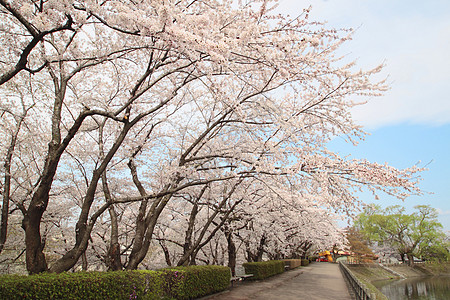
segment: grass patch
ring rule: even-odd
[[[450,263],[439,263],[435,262],[437,263],[427,263],[415,264],[413,268],[418,269],[426,273],[428,273],[432,275],[450,275]]]

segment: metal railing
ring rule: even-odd
[[[343,262],[339,262],[340,268],[343,274],[345,279],[349,284],[350,285],[357,300],[374,300],[376,299],[376,295],[367,288],[365,284],[360,281],[350,270]]]

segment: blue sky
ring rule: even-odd
[[[429,169],[421,174],[422,178],[420,185],[425,194],[421,196],[411,196],[403,202],[387,195],[381,195],[379,201],[374,200],[370,193],[360,195],[365,203],[377,203],[384,207],[397,204],[407,207],[409,211],[413,211],[413,206],[421,204],[429,205],[439,210],[439,220],[446,230],[450,230],[450,160],[448,156],[450,152],[450,124],[438,126],[432,126],[417,124],[399,124],[379,128],[372,131],[370,135],[356,147],[337,139],[330,145],[330,149],[345,155],[351,154],[354,158],[365,158],[371,161],[388,164],[398,168],[408,167],[421,161],[420,166],[425,166]]]
[[[399,204],[411,210],[413,206],[420,204],[428,204],[440,211],[439,219],[446,230],[450,230],[450,99],[448,88],[450,84],[450,0],[431,0],[427,1],[405,0],[280,0],[277,10],[285,14],[295,16],[311,5],[310,20],[327,21],[329,27],[342,28],[357,28],[352,40],[341,49],[342,53],[357,61],[359,67],[366,69],[374,67],[382,63],[386,65],[382,73],[382,77],[387,77],[391,88],[382,98],[368,99],[369,103],[353,110],[353,117],[370,135],[356,147],[344,143],[338,139],[329,146],[344,155],[349,154],[356,158],[362,158],[381,163],[386,162],[395,167],[404,168],[421,161],[421,167],[427,164],[428,170],[422,174],[423,180],[420,186],[426,192],[432,193],[417,197],[410,197],[404,202],[388,196],[382,197],[376,202],[369,193],[360,196],[366,203],[375,202],[384,206]]]

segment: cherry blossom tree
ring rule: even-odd
[[[27,180],[27,188],[23,187],[19,168],[5,167],[5,187],[9,176],[15,180],[6,190],[23,190],[21,200],[14,201],[8,195],[2,206],[6,212],[10,202],[17,203],[23,217],[27,269],[30,274],[46,271],[61,272],[73,268],[81,257],[86,268],[86,251],[93,236],[107,244],[99,255],[110,269],[137,269],[154,245],[155,228],[166,221],[165,211],[172,202],[187,206],[181,224],[188,224],[188,230],[184,232],[183,251],[178,263],[183,264],[220,239],[216,234],[223,230],[230,246],[235,212],[261,202],[261,220],[239,219],[240,225],[259,228],[254,239],[243,237],[250,244],[259,239],[259,243],[277,250],[278,241],[297,243],[320,240],[324,236],[304,236],[290,228],[289,211],[282,203],[289,200],[301,216],[294,223],[306,227],[308,218],[324,222],[323,229],[329,233],[333,213],[352,213],[358,202],[353,193],[364,186],[375,192],[382,191],[403,199],[411,193],[418,193],[416,173],[421,170],[416,167],[400,170],[384,165],[340,157],[326,148],[326,143],[339,134],[355,144],[364,133],[352,121],[350,111],[359,98],[380,95],[386,88],[384,81],[378,82],[372,79],[382,66],[366,71],[356,70],[355,64],[335,55],[339,46],[351,38],[351,31],[338,31],[308,19],[309,9],[294,18],[272,14],[272,1],[251,1],[241,4],[228,1],[87,1],[0,1],[5,21],[1,33],[2,55],[1,93],[15,106],[23,108],[11,124],[2,126],[2,133],[11,143],[0,151],[6,162],[33,157],[34,173]],[[49,266],[44,250],[43,222],[50,207],[58,202],[62,194],[72,201],[74,215],[60,216],[74,223],[73,245]],[[34,126],[40,129],[40,140],[30,152],[16,150],[14,138]],[[20,117],[27,120],[28,128],[24,131]],[[207,210],[210,214],[201,222],[199,216]],[[257,194],[263,186],[268,196]],[[23,92],[14,91],[10,86],[19,86]],[[124,237],[132,231],[132,242]],[[190,231],[195,223],[199,232]],[[270,225],[269,219],[282,221]],[[267,235],[278,232],[280,237]]]
[[[317,247],[327,248],[337,243],[344,243],[343,234],[336,224],[337,218],[333,211],[322,208],[297,191],[283,189],[276,181],[272,180],[264,183],[257,199],[247,199],[244,206],[240,207],[241,213],[234,216],[234,227],[238,228],[235,232],[236,236],[245,244],[247,261],[261,261],[264,257],[274,259],[304,257],[309,249],[313,244]]]

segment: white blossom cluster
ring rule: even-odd
[[[47,270],[59,272],[80,266],[86,269],[90,264],[114,269],[158,265],[150,260],[156,256],[171,264],[204,263],[225,263],[227,250],[234,243],[240,256],[273,258],[306,255],[308,249],[342,244],[342,234],[335,224],[338,213],[352,216],[359,206],[356,191],[367,188],[375,193],[382,192],[404,199],[410,194],[418,194],[418,166],[401,170],[385,165],[342,157],[326,148],[328,142],[339,135],[355,145],[365,134],[352,119],[349,109],[387,90],[385,82],[372,79],[382,66],[364,71],[335,54],[340,45],[351,39],[352,31],[329,28],[323,23],[309,20],[309,8],[295,18],[273,14],[275,2],[259,0],[236,3],[232,1],[152,0],[68,1],[0,0],[2,19],[0,26],[0,116],[3,206],[13,216],[22,218],[26,241],[8,240],[27,248],[25,260],[29,274]]]

